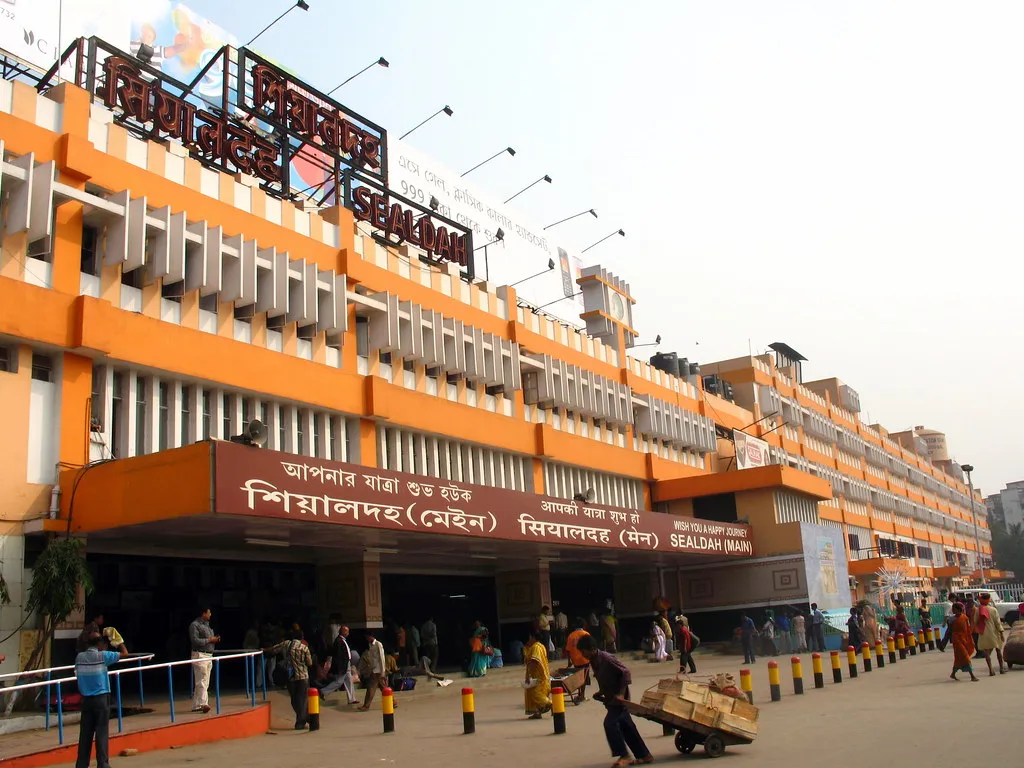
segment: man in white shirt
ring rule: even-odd
[[[365,669],[369,676],[367,680],[366,695],[360,711],[368,711],[378,689],[383,690],[385,686],[386,675],[385,674],[386,666],[384,646],[376,639],[373,631],[367,631],[366,636],[369,648],[363,657]],[[361,675],[364,670],[360,669]]]
[[[554,617],[555,633],[554,643],[557,648],[563,648],[567,639],[568,629],[568,617],[560,608]]]

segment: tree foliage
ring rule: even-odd
[[[80,585],[88,596],[93,590],[92,580],[82,553],[83,545],[79,539],[62,538],[52,540],[36,560],[26,606],[26,611],[36,613],[53,625],[63,622],[77,609],[82,607],[77,600]]]
[[[993,558],[996,566],[1000,569],[1013,571],[1019,576],[1024,576],[1024,529],[1020,523],[1013,524],[1008,527],[1001,523],[997,522],[992,527],[993,540],[992,538]]]
[[[93,584],[83,553],[83,544],[80,540],[69,538],[57,538],[51,540],[35,562],[25,610],[36,615],[40,622],[40,634],[39,641],[22,671],[27,672],[38,669],[53,638],[57,625],[63,622],[76,610],[82,607],[78,599],[80,586],[86,595],[92,594]],[[9,696],[5,714],[9,716],[17,703],[19,691],[15,691]],[[29,677],[18,678],[18,682],[29,682]]]

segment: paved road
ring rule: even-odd
[[[759,737],[752,746],[730,747],[721,765],[791,768],[819,768],[825,762],[847,763],[841,756],[851,750],[863,755],[865,748],[887,764],[917,765],[925,749],[952,765],[978,766],[977,741],[963,738],[963,733],[984,733],[992,723],[1011,723],[1007,716],[1016,713],[1024,686],[1024,669],[989,679],[985,671],[980,683],[948,681],[952,654],[932,652],[848,681],[844,656],[844,683],[834,686],[826,659],[826,689],[814,691],[810,659],[804,658],[807,694],[793,696],[788,658],[781,658],[783,700],[768,704],[767,673],[763,659],[755,667],[755,703],[762,704]],[[568,709],[568,734],[554,737],[551,720],[524,720],[521,691],[511,687],[489,687],[477,692],[477,734],[462,736],[459,684],[399,701],[396,734],[382,735],[379,709],[364,714],[325,707],[319,733],[288,731],[290,711],[283,697],[273,699],[275,735],[147,754],[116,761],[131,768],[182,766],[198,762],[250,768],[340,764],[353,768],[394,765],[427,768],[476,763],[491,768],[515,768],[542,763],[558,766],[602,767],[611,764],[601,726],[604,708],[592,701]],[[659,725],[640,720],[640,730],[659,763],[705,758],[700,749],[690,758],[680,757]],[[1020,746],[1013,738],[987,739],[985,761],[1019,765]],[[658,678],[672,675],[671,665],[634,664],[634,699]],[[727,657],[702,657],[700,673],[738,670],[740,660]]]

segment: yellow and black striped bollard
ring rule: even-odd
[[[793,656],[791,659],[791,663],[793,680],[794,694],[799,695],[804,693],[802,666],[801,658],[798,656]]]
[[[471,734],[475,733],[475,703],[474,692],[472,688],[462,688],[462,707],[464,730],[464,734]]]
[[[741,689],[745,694],[749,703],[753,704],[753,690],[751,672],[749,669],[740,669],[740,681]]]
[[[879,670],[885,667],[884,650],[881,640],[877,640],[874,647],[875,651],[876,665]]]
[[[895,640],[893,636],[889,636],[887,642],[887,648],[889,657],[889,661],[891,664],[895,664],[897,660],[896,649],[896,644]]]
[[[320,729],[320,705],[319,690],[315,688],[309,688],[307,692],[307,720],[310,732],[316,731]]]
[[[831,663],[834,683],[842,683],[842,678],[841,663],[838,649],[830,652]]]
[[[554,734],[566,734],[565,704],[564,690],[560,687],[551,689],[552,708],[553,730]]]
[[[393,690],[389,687],[385,687],[382,692],[382,707],[383,729],[383,733],[391,733],[395,731],[394,705]]]
[[[812,653],[812,665],[814,680],[814,686],[816,689],[820,689],[824,687],[823,665],[820,653]]]
[[[917,656],[917,649],[916,651],[917,642],[915,632],[911,631],[906,636],[907,641],[908,651],[911,656]]]
[[[861,646],[863,669],[864,672],[872,672],[871,648],[869,642],[863,642]]]
[[[857,654],[856,650],[852,645],[847,647],[847,658],[850,678],[852,679],[858,677]]]
[[[905,636],[902,634],[898,634],[896,638],[896,644],[898,651],[900,660],[906,660],[907,656],[907,648]]]
[[[768,667],[771,697],[771,702],[777,702],[781,700],[781,695],[780,676],[777,662],[773,661],[768,661]]]
[[[937,628],[929,627],[926,632],[926,637],[928,648],[931,651],[936,650],[935,642],[938,632]]]

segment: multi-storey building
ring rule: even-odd
[[[986,506],[990,520],[997,520],[1007,527],[1024,524],[1024,481],[1017,481],[1009,483],[998,493],[986,497]]]
[[[854,392],[834,379],[804,383],[797,358],[746,357],[668,373],[632,356],[629,284],[595,266],[577,280],[587,302],[585,331],[518,300],[515,289],[475,278],[470,233],[394,194],[378,200],[368,190],[387,191],[386,141],[337,105],[268,65],[238,57],[225,64],[258,95],[321,104],[319,116],[352,136],[344,151],[316,150],[338,184],[365,190],[316,205],[270,171],[303,141],[294,119],[250,103],[247,113],[190,110],[179,91],[160,90],[152,67],[84,42],[71,83],[0,81],[2,240],[0,251],[0,398],[6,434],[0,471],[0,560],[13,603],[0,608],[0,652],[16,660],[31,567],[49,535],[82,536],[97,588],[88,600],[140,648],[171,651],[200,600],[212,604],[224,636],[240,635],[254,617],[291,617],[313,623],[334,611],[355,627],[436,617],[452,654],[459,655],[470,620],[481,617],[509,638],[547,602],[582,616],[612,600],[627,629],[649,614],[655,597],[729,621],[739,607],[817,602],[836,609],[871,591],[872,574],[884,564],[901,568],[924,589],[974,568],[971,502],[955,466],[928,461],[915,434],[892,434],[860,420]],[[982,520],[981,556],[991,550]],[[253,77],[280,89],[259,92]],[[58,636],[75,634],[79,615]]]

